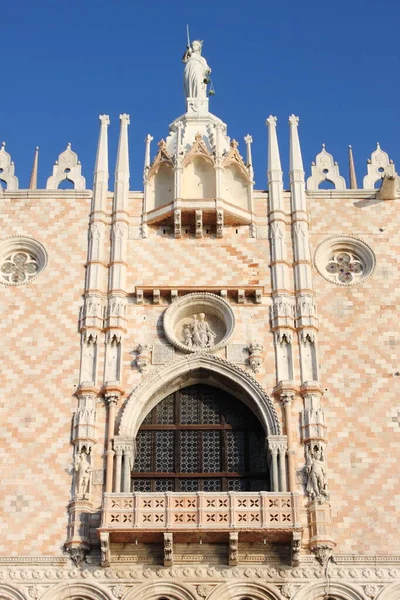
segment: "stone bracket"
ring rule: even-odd
[[[238,564],[239,546],[239,536],[238,532],[233,532],[229,533],[229,566],[237,566]]]
[[[173,565],[173,534],[171,533],[164,533],[163,535],[164,553],[164,566],[168,567]]]
[[[110,544],[109,533],[107,532],[101,532],[100,535],[101,558],[101,563],[102,567],[109,567],[110,565],[111,558],[110,551]]]

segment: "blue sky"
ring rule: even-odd
[[[14,161],[21,188],[27,187],[35,145],[40,146],[39,187],[44,187],[58,154],[71,142],[82,163],[87,185],[91,187],[100,113],[110,114],[110,184],[112,188],[120,113],[127,112],[131,117],[130,135],[131,189],[141,189],[145,134],[154,135],[152,154],[156,152],[156,142],[168,134],[168,124],[184,111],[181,58],[186,42],[186,23],[190,24],[192,38],[204,39],[203,53],[212,68],[216,94],[211,100],[211,111],[227,123],[229,135],[238,139],[244,155],[244,135],[252,133],[256,189],[264,189],[267,145],[265,120],[270,113],[278,117],[278,131],[285,182],[288,178],[288,117],[292,112],[300,117],[300,134],[305,170],[308,177],[311,163],[323,141],[339,163],[341,174],[347,178],[347,146],[353,144],[359,185],[365,172],[365,161],[379,142],[400,169],[399,70],[399,31],[400,1],[338,0],[334,2],[284,0],[280,2],[223,0],[177,0],[145,2],[141,0],[0,0],[1,36],[0,141],[5,140]]]

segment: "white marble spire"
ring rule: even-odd
[[[34,159],[31,173],[29,185],[29,189],[37,189],[38,166],[38,164],[39,146],[38,148],[38,145],[35,149]]]
[[[114,201],[114,211],[126,210],[129,188],[129,179],[130,175],[129,170],[129,159],[128,136],[128,126],[130,123],[129,115],[123,113],[120,117],[121,123],[115,174],[115,185],[114,192],[115,196]]]
[[[106,210],[106,202],[107,198],[109,173],[108,168],[108,127],[110,123],[109,115],[99,115],[99,119],[101,123],[100,128],[97,151],[94,173],[93,192],[93,210]]]
[[[289,116],[290,136],[290,173],[303,172],[302,178],[304,181],[304,173],[302,157],[299,138],[298,133],[298,128],[299,118],[294,115]],[[300,173],[296,176],[300,177]]]

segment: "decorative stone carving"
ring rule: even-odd
[[[262,354],[264,350],[262,343],[252,342],[249,346],[249,362],[250,366],[255,373],[259,373],[263,360]]]
[[[314,262],[316,268],[320,275],[330,282],[339,285],[349,286],[361,283],[371,276],[375,268],[376,262],[376,258],[374,253],[370,246],[361,239],[346,235],[338,235],[324,240],[318,247],[315,253]]]
[[[37,240],[24,236],[11,236],[0,241],[0,282],[7,285],[16,286],[29,283],[39,275],[47,266],[47,253],[44,247]],[[1,179],[2,173],[0,174]]]
[[[223,236],[224,217],[224,213],[223,210],[219,209],[216,212],[217,216],[216,227],[216,237],[218,238],[222,238]]]
[[[76,153],[71,150],[71,145],[69,142],[66,150],[60,154],[58,160],[55,162],[52,175],[47,179],[46,189],[56,190],[62,181],[67,180],[71,181],[74,185],[74,190],[84,190],[86,186],[85,178],[81,174],[81,164]]]
[[[227,351],[227,360],[235,364],[245,365],[248,360],[248,347],[244,344],[228,344],[226,349]]]
[[[329,495],[327,489],[327,469],[324,456],[324,448],[322,444],[318,442],[314,443],[310,443],[305,446],[307,479],[306,491],[310,498],[320,503],[322,503],[329,499]]]
[[[175,210],[174,213],[174,237],[176,238],[180,238],[182,233],[181,226],[181,210]]]
[[[96,394],[92,393],[83,393],[79,391],[77,392],[78,402],[78,410],[74,413],[73,422],[73,439],[80,452],[85,444],[90,450],[92,443],[96,441]]]
[[[18,180],[15,174],[15,167],[10,155],[5,149],[6,145],[4,141],[1,146],[0,153],[0,180],[7,184],[7,191],[14,191],[18,189]]]
[[[301,532],[294,532],[293,534],[291,550],[291,563],[292,567],[294,567],[298,566],[300,561],[301,539],[302,537]]]
[[[164,546],[164,566],[172,566],[173,562],[173,534],[171,533],[165,533],[163,534]]]
[[[311,549],[319,563],[325,568],[327,564],[332,558],[333,561],[333,550],[332,546],[328,545],[320,544],[322,545],[314,545]]]
[[[81,452],[77,453],[75,460],[74,467],[76,475],[75,492],[75,497],[84,500],[88,500],[90,497],[90,485],[91,473],[92,469],[89,460],[89,456],[84,449]]]
[[[185,65],[184,74],[184,87],[185,95],[187,99],[197,100],[202,101],[207,99],[207,85],[209,81],[209,76],[211,70],[207,63],[206,59],[201,55],[203,42],[200,40],[196,40],[189,44],[183,56],[182,60]]]
[[[198,595],[202,598],[207,598],[207,597],[211,592],[213,590],[213,586],[212,586],[205,584],[201,584],[197,586],[196,590]]]
[[[340,176],[339,171],[338,163],[334,160],[332,155],[326,152],[325,147],[323,143],[321,152],[316,157],[315,162],[312,163],[311,170],[311,176],[307,180],[307,190],[317,190],[322,181],[327,181],[332,182],[337,190],[346,190],[346,183],[344,178]]]
[[[88,553],[88,549],[82,546],[71,546],[66,548],[66,550],[70,555],[71,559],[75,565],[76,567],[80,567],[86,560],[86,557]]]
[[[137,367],[142,374],[147,369],[151,363],[151,356],[152,346],[148,345],[137,345],[137,352],[138,354],[136,358],[136,363]]]
[[[371,155],[370,159],[367,160],[367,174],[363,180],[363,189],[373,189],[377,181],[382,179],[386,175],[390,177],[398,176],[395,170],[395,166],[392,160],[390,160],[388,154],[381,149],[379,143],[377,143],[377,148]]]
[[[233,532],[229,533],[229,565],[232,566],[237,566],[239,557],[239,542],[238,538],[239,534],[236,532]]]
[[[173,158],[169,153],[167,149],[166,142],[162,139],[158,144],[159,149],[157,155],[147,173],[147,178],[149,179],[155,175],[163,164],[169,164],[172,168],[173,164]],[[150,136],[147,136],[146,140],[150,140],[154,139]],[[150,147],[149,150],[150,153]]]
[[[100,539],[101,561],[101,565],[104,567],[109,567],[110,565],[110,548],[109,533],[105,532],[101,532],[100,535]]]
[[[163,323],[165,334],[169,342],[180,350],[187,352],[205,351],[209,352],[221,347],[225,346],[234,329],[235,321],[234,314],[228,303],[220,297],[210,293],[192,293],[178,299],[165,310]]]
[[[230,143],[230,147],[229,151],[225,156],[222,165],[225,169],[226,168],[233,164],[237,167],[247,182],[251,181],[250,180],[249,172],[244,163],[243,159],[238,150],[238,143],[234,138]]]
[[[174,360],[175,352],[174,348],[168,344],[164,343],[154,343],[152,347],[152,365],[159,365],[166,364]]]
[[[303,394],[304,398],[304,409],[302,415],[302,436],[303,442],[307,442],[312,439],[321,439],[325,440],[326,436],[326,429],[324,412],[321,403],[321,394],[316,392],[307,392]]]
[[[196,210],[195,213],[195,232],[196,238],[202,238],[203,234],[203,211],[201,210]]]

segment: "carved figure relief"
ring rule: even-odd
[[[233,312],[228,302],[220,297],[210,293],[193,293],[177,299],[169,307],[165,312],[163,325],[167,340],[178,349],[185,352],[210,351],[225,346],[233,331],[235,322]]]
[[[324,460],[323,449],[321,445],[316,444],[313,446],[306,446],[306,464],[307,478],[306,491],[312,500],[316,500],[321,503],[330,498],[327,489],[327,468]]]
[[[92,471],[91,466],[89,462],[87,453],[83,449],[77,456],[75,462],[74,467],[76,475],[76,498],[84,500],[89,500],[90,480],[90,475]]]
[[[183,342],[190,348],[205,348],[214,346],[214,341],[217,335],[211,328],[204,313],[200,313],[199,315],[193,315],[193,319],[190,324],[185,324],[183,328]]]

